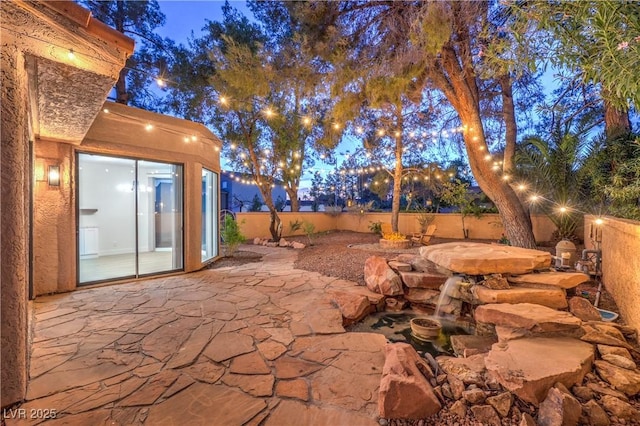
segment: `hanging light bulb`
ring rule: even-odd
[[[228,99],[224,96],[219,96],[219,103],[223,105],[226,105],[228,103]]]
[[[145,128],[147,131],[151,131],[153,129],[153,125],[149,123],[147,124],[146,124]]]
[[[158,77],[156,80],[157,85],[160,87],[164,87],[166,85],[164,81],[161,77]]]
[[[76,56],[73,49],[69,49],[68,54],[68,58],[71,60],[75,60],[76,58]]]

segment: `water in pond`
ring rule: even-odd
[[[469,334],[473,334],[473,326],[469,323],[452,318],[440,317],[436,319],[442,323],[442,330],[437,339],[430,341],[426,341],[416,338],[412,333],[410,325],[410,319],[418,317],[432,318],[433,317],[408,310],[396,313],[381,312],[370,315],[361,322],[352,326],[348,331],[361,332],[371,332],[383,334],[390,342],[402,342],[411,344],[419,354],[429,353],[434,356],[445,354],[453,354],[451,348],[450,339],[450,335]]]

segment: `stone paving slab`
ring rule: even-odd
[[[330,300],[330,290],[362,289],[355,283],[292,268],[297,253],[286,249],[252,246],[247,248],[265,255],[262,262],[109,286],[84,289],[70,293],[37,298],[33,305],[33,338],[27,400],[21,408],[55,410],[56,418],[45,423],[55,425],[288,425],[376,425],[378,390],[384,359],[385,337],[371,333],[345,333],[340,312]],[[7,419],[6,426],[41,423],[42,419]]]

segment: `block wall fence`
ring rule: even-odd
[[[314,224],[316,233],[336,230],[369,233],[369,225],[374,222],[391,222],[390,213],[355,213],[347,212],[337,213],[315,212],[280,212],[279,216],[283,225],[283,237],[289,236],[304,235],[303,231],[291,232],[290,223],[298,222],[310,222]],[[479,218],[469,216],[465,217],[465,228],[469,230],[469,238],[496,240],[500,239],[504,231],[501,220],[498,214],[486,214]],[[236,214],[240,225],[240,229],[247,239],[259,238],[270,238],[269,227],[270,216],[268,212],[246,212]],[[435,236],[443,238],[463,238],[461,214],[448,213],[446,214],[434,214],[435,218],[433,222],[437,227]],[[552,235],[556,228],[550,220],[544,215],[532,215],[533,228],[535,237],[538,242],[550,241]],[[419,215],[415,213],[400,213],[399,218],[399,233],[408,234],[420,231],[418,219]]]

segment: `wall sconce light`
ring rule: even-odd
[[[52,165],[48,166],[48,182],[49,186],[57,187],[60,186],[60,166],[58,165]]]

